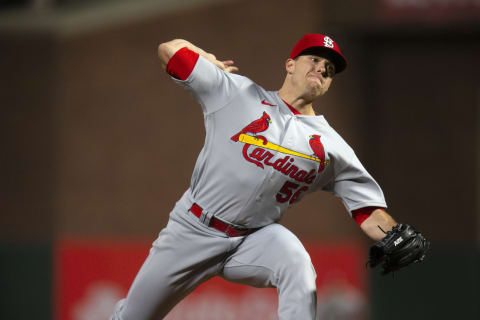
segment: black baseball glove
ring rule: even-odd
[[[421,233],[411,226],[406,224],[399,224],[390,231],[386,232],[386,236],[381,240],[370,247],[368,266],[369,264],[372,269],[381,263],[383,270],[382,274],[385,275],[414,263],[422,262],[426,257],[425,253],[430,248],[430,242],[425,239]]]

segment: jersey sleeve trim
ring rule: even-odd
[[[374,211],[377,209],[381,209],[381,207],[364,207],[362,208],[353,210],[352,213],[352,218],[354,219],[358,226],[362,226],[361,225],[372,213]]]
[[[387,204],[384,202],[366,202],[358,203],[354,206],[350,207],[349,208],[343,199],[342,198],[342,201],[347,209],[350,213],[356,210],[366,207],[370,207],[385,208],[383,209],[387,208]]]
[[[185,81],[189,77],[193,70],[199,58],[199,54],[185,47],[177,51],[170,59],[167,64],[166,72],[173,77],[179,80]]]

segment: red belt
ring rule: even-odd
[[[208,226],[213,228],[224,233],[229,237],[234,237],[243,236],[254,232],[260,228],[241,228],[231,225],[220,220],[212,216],[208,225]],[[200,206],[194,203],[189,210],[190,212],[199,218],[201,217],[203,210]]]

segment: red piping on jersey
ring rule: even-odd
[[[384,208],[376,207],[366,207],[358,209],[352,211],[352,216],[359,227],[371,214],[371,213],[377,209],[382,209]]]
[[[178,79],[183,81],[187,79],[193,70],[199,57],[199,54],[185,47],[178,50],[169,60],[166,68],[166,72],[170,75]]]
[[[287,106],[292,112],[295,115],[300,115],[303,114],[299,112],[299,111],[289,104],[284,100],[282,99]]]

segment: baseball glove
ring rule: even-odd
[[[386,232],[386,236],[381,240],[370,247],[368,266],[369,264],[372,269],[381,263],[383,270],[382,274],[385,275],[407,266],[413,263],[417,263],[423,261],[426,256],[425,254],[430,246],[430,242],[425,239],[421,233],[411,226],[407,224],[399,224],[390,231]]]

